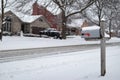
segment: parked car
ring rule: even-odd
[[[57,30],[53,28],[49,28],[47,29],[46,29],[42,31],[39,32],[40,36],[45,35],[49,37],[54,37],[56,40],[57,38],[61,39],[61,31],[57,31]]]

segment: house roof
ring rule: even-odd
[[[11,10],[6,11],[5,13],[10,11],[11,12],[17,16],[22,22],[30,23],[43,16],[41,15],[27,15],[20,12],[18,12]]]
[[[21,21],[25,22],[30,23],[43,16],[41,15],[26,15],[22,13],[18,12],[15,12],[15,15],[19,17]]]

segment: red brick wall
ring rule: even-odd
[[[56,24],[57,20],[56,22],[57,18],[57,17],[50,12],[45,8],[43,6],[39,6],[36,1],[33,5],[33,10],[32,15],[43,15],[48,21],[51,26],[51,28],[56,28],[57,30],[57,22]]]
[[[39,15],[39,11],[38,13],[39,9],[39,6],[36,1],[33,5],[33,10],[32,15]]]

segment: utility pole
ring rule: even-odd
[[[101,37],[102,35],[101,40],[101,76],[105,76],[106,72],[106,54],[105,41],[105,21],[103,19],[100,23],[101,31]]]
[[[3,25],[4,19],[3,21],[4,17],[4,0],[1,0],[1,10],[2,14],[1,19],[2,23],[1,21],[1,31],[0,38],[2,42],[2,40],[3,29]]]

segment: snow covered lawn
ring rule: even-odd
[[[107,72],[105,76],[106,77],[101,77],[100,74],[100,49],[89,50],[87,51],[75,52],[64,54],[60,54],[49,56],[42,57],[38,58],[34,58],[26,60],[16,61],[12,62],[0,63],[0,80],[120,80],[120,46],[115,46],[117,47],[108,47],[107,50]]]
[[[91,44],[98,44],[101,42],[99,41],[86,41],[82,38],[79,36],[68,36],[70,37],[65,40],[56,39],[50,38],[44,38],[36,37],[38,38],[32,37],[23,37],[15,36],[9,37],[11,36],[5,36],[7,37],[3,37],[3,41],[1,42],[0,40],[0,50],[4,50],[19,49],[34,48],[48,47],[63,46],[72,45],[76,45]],[[116,42],[120,42],[120,38],[112,38],[111,40],[107,41],[107,43]]]

